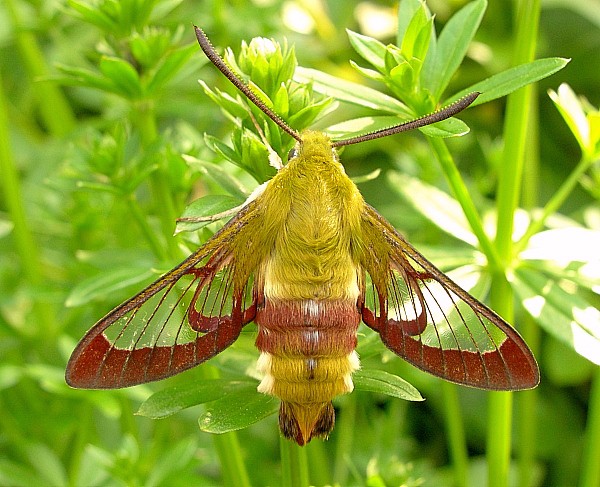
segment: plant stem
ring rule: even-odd
[[[537,407],[539,394],[537,390],[519,392],[518,399],[518,403],[517,430],[519,434],[519,485],[525,487],[533,485],[533,475],[535,464],[535,457],[537,442],[536,436],[538,411]],[[540,348],[540,330],[535,321],[531,316],[525,316],[520,330],[523,337],[536,355]]]
[[[75,126],[75,118],[69,104],[60,89],[49,80],[36,81],[48,77],[49,73],[42,53],[33,34],[23,29],[14,0],[6,0],[5,3],[15,31],[15,38],[20,54],[30,78],[35,84],[34,92],[39,106],[41,119],[51,135],[62,136],[70,132]]]
[[[496,250],[492,245],[483,228],[481,220],[478,213],[453,159],[444,141],[440,138],[428,137],[429,142],[443,170],[445,176],[453,194],[461,206],[474,234],[478,240],[480,248],[485,254],[491,268],[499,268],[499,263],[498,256]]]
[[[495,244],[504,270],[512,265],[513,257],[512,239],[514,223],[514,215],[519,202],[522,183],[525,143],[527,138],[532,86],[527,86],[511,94],[508,98],[504,130],[505,145],[499,178],[497,205],[498,218]],[[510,440],[512,417],[512,397],[510,393],[496,392],[489,395],[488,432],[487,436],[488,482],[489,487],[503,487],[508,485],[508,476],[510,461]],[[518,5],[516,18],[515,56],[513,60],[514,66],[534,59],[540,9],[539,0],[522,0]],[[492,272],[491,304],[494,309],[508,321],[512,321],[514,317],[512,290],[503,270],[497,269]]]
[[[533,485],[533,474],[535,466],[537,421],[538,390],[530,390],[518,394],[517,402],[516,430],[518,434],[519,472],[519,485],[525,487]],[[528,130],[528,143],[526,147],[526,159],[529,163],[524,166],[523,181],[523,188],[527,188],[522,197],[522,207],[529,211],[538,206],[538,197],[540,184],[539,171],[539,120],[537,108],[537,87],[533,86],[534,94],[532,101],[532,108]],[[525,312],[521,312],[520,332],[535,355],[540,350],[540,329],[533,318]],[[516,248],[514,256],[519,254]]]
[[[282,487],[309,487],[307,458],[305,450],[292,441],[286,439],[280,435],[280,447],[282,478]]]
[[[172,237],[175,223],[177,216],[173,199],[168,183],[166,171],[164,167],[164,161],[158,160],[159,169],[151,174],[151,182],[161,225],[163,235],[167,236],[166,242],[170,255],[178,255],[177,244],[176,238]],[[137,102],[134,106],[137,126],[140,132],[142,144],[147,153],[152,151],[152,146],[156,141],[158,137],[158,132],[153,101],[148,100]]]
[[[161,260],[167,260],[167,255],[164,246],[156,236],[154,231],[150,226],[148,222],[147,217],[143,212],[133,194],[126,198],[129,209],[134,219],[138,224],[147,241],[150,245],[155,256]]]
[[[341,485],[345,485],[349,474],[347,459],[351,457],[354,434],[354,428],[356,417],[357,402],[356,395],[349,395],[343,398],[343,407],[338,423],[337,421],[336,431],[335,459],[333,469],[333,478],[335,482]]]
[[[452,460],[454,475],[454,482],[457,487],[466,487],[468,484],[468,455],[462,418],[456,385],[441,380],[442,392],[444,399],[444,415],[448,439],[450,455]]]
[[[23,198],[18,174],[10,145],[10,136],[8,116],[3,81],[0,72],[0,175],[0,187],[2,187],[7,209],[13,224],[13,232],[16,250],[20,258],[20,263],[23,270],[23,274],[29,284],[35,288],[43,285],[45,278],[41,270],[45,267],[41,264],[38,246],[35,241],[28,223],[23,202]],[[28,328],[28,332],[32,337],[43,333],[46,339],[56,336],[56,322],[54,318],[54,311],[48,302],[35,300],[33,308],[36,319],[34,324]]]
[[[236,432],[227,432],[229,433],[217,434],[212,435],[213,442],[218,455],[223,481],[223,485],[227,487],[250,487],[251,485],[243,460],[240,445]],[[205,379],[215,379],[219,378],[219,371],[212,366],[206,365],[200,368],[201,376]]]
[[[553,195],[544,207],[541,215],[531,222],[525,233],[515,246],[515,251],[520,251],[524,249],[531,237],[542,229],[547,218],[558,210],[566,200],[578,183],[581,177],[590,167],[596,161],[588,158],[584,155],[576,167],[567,178],[560,187]]]
[[[581,475],[579,483],[579,487],[598,487],[600,484],[600,463],[598,460],[600,457],[600,367],[596,367],[592,382],[589,401],[588,410],[587,421],[582,459]]]

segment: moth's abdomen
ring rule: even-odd
[[[355,300],[271,300],[267,298],[264,307],[257,312],[256,320],[259,329],[256,344],[261,353],[258,366],[264,376],[258,391],[279,397],[282,401],[280,412],[280,426],[285,436],[304,444],[315,436],[327,436],[334,424],[334,411],[331,403],[332,397],[352,391],[353,387],[351,375],[359,366],[358,356],[354,350],[357,342],[356,333],[361,318]]]

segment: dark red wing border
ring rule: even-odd
[[[539,382],[539,369],[532,353],[517,331],[498,315],[466,292],[440,271],[402,237],[373,209],[368,207],[364,225],[384,224],[385,231],[381,233],[383,240],[372,244],[376,248],[387,248],[389,253],[387,284],[384,290],[380,280],[373,278],[376,299],[372,305],[364,304],[362,310],[363,322],[380,334],[381,339],[388,348],[415,366],[427,372],[453,382],[473,387],[492,390],[518,390],[534,388]],[[421,321],[424,309],[427,316],[425,326],[415,327],[415,317]],[[377,235],[371,230],[365,235]],[[420,291],[415,292],[416,285]]]

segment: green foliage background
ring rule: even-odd
[[[538,2],[474,2],[467,7],[485,14],[463,61],[444,93],[431,89],[441,72],[419,77],[419,56],[429,45],[415,41],[411,66],[383,86],[367,61],[376,59],[378,46],[344,30],[367,34],[374,8],[395,24],[397,2],[112,0],[35,1],[5,0],[0,10],[0,485],[343,485],[567,485],[598,486],[600,478],[600,324],[598,314],[600,218],[599,117],[600,18],[594,2],[553,1],[545,5],[537,22]],[[260,66],[250,75],[281,110],[317,103],[296,121],[300,129],[333,105],[323,100],[322,90],[341,101],[334,112],[316,122],[322,128],[347,120],[391,115],[380,94],[401,98],[409,115],[419,116],[454,94],[519,64],[535,49],[535,58],[571,58],[566,68],[538,83],[529,94],[497,98],[460,115],[472,131],[466,137],[432,138],[416,132],[349,147],[341,157],[366,198],[442,270],[475,264],[491,287],[491,302],[500,313],[510,317],[534,348],[542,370],[542,383],[536,391],[508,396],[454,387],[419,372],[390,354],[365,329],[359,350],[370,376],[358,378],[359,390],[336,401],[338,423],[328,442],[314,441],[301,451],[279,438],[275,414],[238,431],[215,435],[204,431],[229,431],[277,409],[257,403],[254,385],[243,382],[235,403],[224,400],[184,409],[164,419],[153,419],[161,392],[135,414],[150,394],[163,391],[161,408],[182,409],[172,403],[215,379],[217,393],[248,377],[256,356],[251,331],[215,360],[164,382],[118,391],[74,391],[64,384],[64,367],[77,340],[101,316],[182,259],[220,225],[174,235],[176,218],[188,211],[217,212],[233,205],[273,173],[240,100],[196,45],[191,24],[201,25],[221,52],[227,46],[237,55],[241,43],[260,35],[294,47],[299,66],[295,79],[313,78],[313,89],[289,85],[295,97],[272,94],[259,82]],[[398,383],[366,393],[379,370],[400,376],[418,388],[426,402],[407,402],[390,395]],[[468,2],[435,0],[428,3],[437,33]],[[519,197],[514,246],[503,247],[501,234],[512,231],[510,195]],[[293,29],[294,8],[313,19],[308,35]],[[513,73],[506,95],[533,78],[530,69]],[[359,84],[350,96],[322,73]],[[284,156],[290,142],[273,132],[269,142]],[[395,30],[375,34],[384,44],[397,43]],[[461,38],[445,39],[449,59],[463,60],[451,49]],[[192,200],[208,195],[199,208],[184,210]],[[529,126],[518,115],[531,108]],[[509,165],[523,158],[523,173]],[[409,18],[400,16],[401,27],[406,31]],[[209,97],[197,81],[214,92]],[[451,174],[455,163],[462,178]]]

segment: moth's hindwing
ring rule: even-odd
[[[239,335],[243,326],[254,319],[256,308],[256,296],[252,295],[254,272],[254,261],[256,257],[251,241],[252,222],[256,217],[256,205],[249,204],[204,245],[182,263],[132,298],[116,308],[94,325],[77,346],[68,364],[66,378],[71,386],[81,388],[120,388],[165,378],[190,368],[214,356],[234,342]],[[248,252],[237,250],[244,247]],[[239,255],[247,260],[240,261]]]
[[[426,259],[400,235],[373,208],[367,207],[363,219],[363,239],[365,248],[377,249],[376,254],[366,251],[364,266],[369,278],[367,282],[373,292],[367,293],[362,308],[363,321],[379,333],[386,346],[404,359],[423,370],[450,381],[469,386],[493,390],[516,390],[533,388],[539,383],[539,371],[536,361],[520,335],[501,317],[467,293]]]

